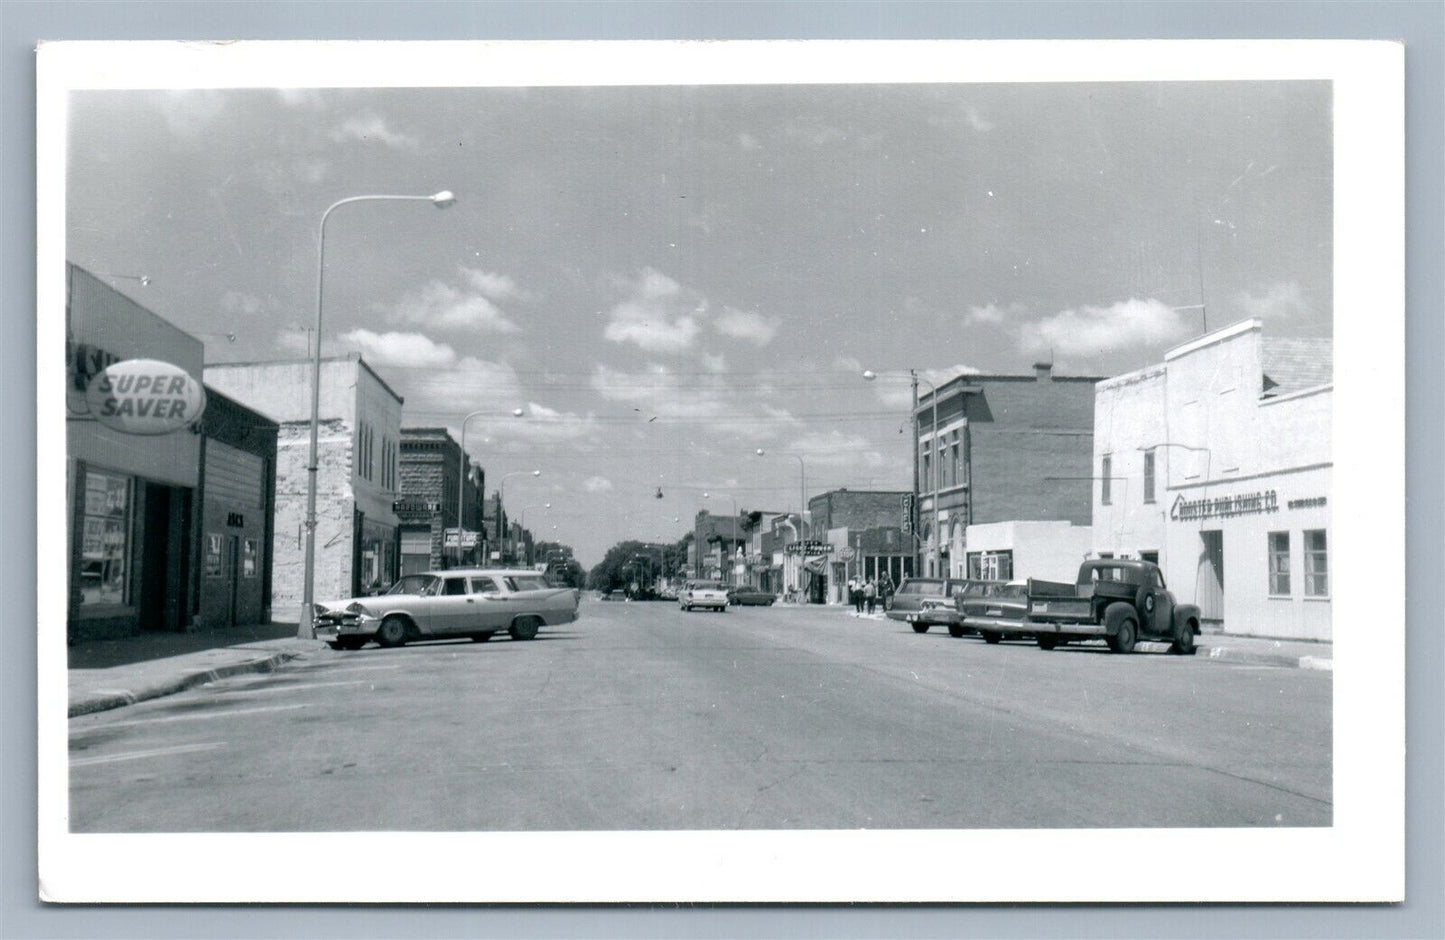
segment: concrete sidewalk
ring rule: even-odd
[[[1197,638],[1198,656],[1225,663],[1263,665],[1332,671],[1332,643],[1276,639],[1219,633],[1205,633]],[[849,607],[830,605],[838,614],[861,619],[883,621],[887,619],[882,612],[858,615]],[[1167,649],[1168,644],[1145,640],[1138,643],[1137,648],[1144,652],[1155,652]],[[933,630],[946,631],[942,626]]]
[[[82,643],[70,648],[68,670],[68,713],[70,717],[107,710],[174,693],[221,678],[242,673],[270,671],[289,660],[323,648],[320,641],[295,639],[296,625],[272,624],[223,631],[185,634],[149,633],[127,638]]]

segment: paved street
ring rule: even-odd
[[[233,677],[173,696],[71,720],[71,827],[76,831],[528,830],[1225,826],[1319,826],[1331,823],[1331,679],[1328,672],[1231,664],[1152,653],[1112,656],[1101,646],[1044,652],[1029,644],[987,645],[936,630],[921,636],[897,622],[854,618],[839,608],[748,608],[687,614],[667,603],[631,604],[585,600],[578,623],[545,631],[537,641],[446,642],[347,652],[319,648],[273,673]]]

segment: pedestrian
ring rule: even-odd
[[[870,579],[866,583],[863,590],[867,612],[870,616],[874,613],[877,593],[877,588],[874,580]]]
[[[891,599],[894,593],[894,586],[891,580],[889,573],[885,571],[879,581],[879,597],[884,611],[890,610],[891,605]]]
[[[854,608],[855,616],[862,612],[861,591],[861,587],[859,581],[856,577],[850,577],[848,584],[848,598],[849,602]]]

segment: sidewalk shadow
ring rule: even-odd
[[[68,648],[68,669],[103,669],[213,649],[296,637],[296,624],[270,623],[242,626],[220,630],[204,630],[190,633],[146,631],[134,636],[114,639],[82,641]]]

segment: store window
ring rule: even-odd
[[[259,544],[257,539],[245,539],[243,543],[242,560],[242,577],[247,578],[255,578],[258,574],[258,548]]]
[[[82,523],[81,578],[81,604],[85,606],[125,604],[127,599],[131,490],[130,477],[87,469],[85,476],[85,497]]]
[[[389,586],[395,578],[395,530],[389,526],[366,520],[362,524],[360,555],[360,568],[357,574],[358,588],[363,592],[380,590]]]
[[[1327,539],[1325,530],[1306,530],[1304,534],[1305,590],[1306,597],[1329,597]]]
[[[211,533],[206,535],[206,547],[204,565],[204,576],[208,578],[221,578],[224,572],[223,555],[224,537],[220,534]]]
[[[1111,455],[1103,455],[1101,465],[1101,504],[1106,505],[1111,505],[1111,487],[1112,459]]]
[[[1151,449],[1144,451],[1144,494],[1143,498],[1145,503],[1155,503],[1155,450]]]
[[[1268,537],[1269,577],[1269,594],[1276,596],[1287,596],[1291,595],[1289,532],[1269,532]]]

